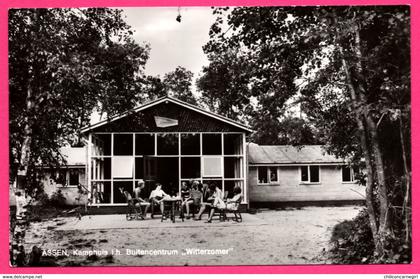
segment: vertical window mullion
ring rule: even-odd
[[[114,164],[113,160],[112,160],[114,156],[114,133],[111,133],[111,187],[110,192],[111,190],[110,197],[110,203],[113,204],[114,202],[113,188],[114,186],[113,172]]]
[[[311,181],[311,175],[310,166],[309,165],[305,167],[307,167],[308,179],[309,184]]]
[[[181,133],[178,133],[178,189],[179,187],[178,192],[181,193]]]

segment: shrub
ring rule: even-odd
[[[66,199],[62,193],[61,190],[56,190],[58,191],[53,192],[49,200],[49,204],[52,206],[57,207],[63,207],[65,205],[65,201]]]
[[[331,240],[333,244],[332,252],[333,262],[346,264],[365,263],[369,263],[374,261],[373,254],[374,256],[374,246],[372,234],[369,224],[369,217],[366,209],[363,209],[352,221],[344,221],[336,225],[333,229]]]
[[[380,259],[374,252],[375,248],[371,231],[368,214],[366,209],[363,209],[352,221],[344,221],[336,225],[333,229],[331,240],[333,247],[330,251],[332,255],[332,259],[334,263],[350,264],[371,263],[411,263],[411,244],[407,244],[404,237],[405,231],[403,227],[394,225],[393,235],[386,236],[384,248],[385,252]]]
[[[45,192],[41,192],[43,193],[38,194],[36,198],[36,201],[37,199],[39,205],[41,206],[45,206],[49,204],[50,202],[50,200],[48,196]]]

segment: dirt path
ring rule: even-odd
[[[266,265],[293,264],[321,264],[329,262],[323,256],[323,251],[328,250],[331,231],[334,225],[341,221],[350,219],[356,216],[361,207],[349,206],[347,207],[307,207],[297,210],[263,211],[254,215],[244,215],[244,223],[239,225],[233,222],[219,225],[217,220],[209,226],[202,221],[194,226],[188,227],[192,220],[188,220],[185,226],[159,226],[160,220],[151,220],[155,227],[98,229],[86,230],[60,230],[60,226],[64,227],[70,222],[74,222],[74,218],[59,218],[46,222],[34,223],[27,234],[28,247],[36,245],[47,251],[51,249],[64,249],[69,255],[53,256],[44,258],[60,265],[96,265],[138,266],[171,265]],[[96,216],[88,220],[94,224]],[[86,254],[82,255],[74,255],[75,251]],[[121,225],[126,222],[121,215]],[[114,254],[117,248],[121,254]],[[90,252],[93,256],[85,255]],[[247,217],[250,221],[247,225]]]

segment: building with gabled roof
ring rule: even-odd
[[[171,97],[163,97],[84,128],[82,132],[87,139],[87,147],[77,149],[63,149],[64,155],[68,157],[69,166],[77,167],[81,173],[78,177],[78,182],[89,189],[95,207],[116,209],[125,205],[125,197],[119,192],[120,187],[132,193],[137,181],[144,180],[147,186],[143,192],[146,198],[158,182],[162,184],[165,192],[174,195],[179,192],[182,182],[196,180],[202,183],[215,183],[231,198],[234,187],[240,187],[244,196],[243,207],[249,207],[250,203],[280,202],[335,201],[363,200],[364,189],[355,182],[355,170],[348,167],[345,160],[326,154],[321,145],[289,146],[271,146],[246,143],[246,136],[252,133],[252,129],[243,124]],[[55,187],[67,192],[77,190],[72,186],[77,177],[69,172],[65,177],[62,184],[56,183]]]
[[[250,203],[259,203],[298,202],[343,202],[364,200],[364,186],[359,185],[356,181],[356,175],[358,171],[350,167],[345,159],[337,157],[327,154],[321,145],[311,145],[297,146],[283,145],[271,146],[248,143],[248,179]]]

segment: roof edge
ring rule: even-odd
[[[89,131],[122,118],[126,116],[131,113],[135,113],[143,110],[166,101],[171,101],[171,102],[193,110],[197,112],[224,122],[237,127],[250,133],[255,132],[251,128],[241,123],[213,112],[208,111],[196,106],[180,100],[169,96],[165,96],[157,99],[144,104],[137,107],[109,117],[108,118],[91,125],[86,126],[81,129],[81,133],[84,134]]]

